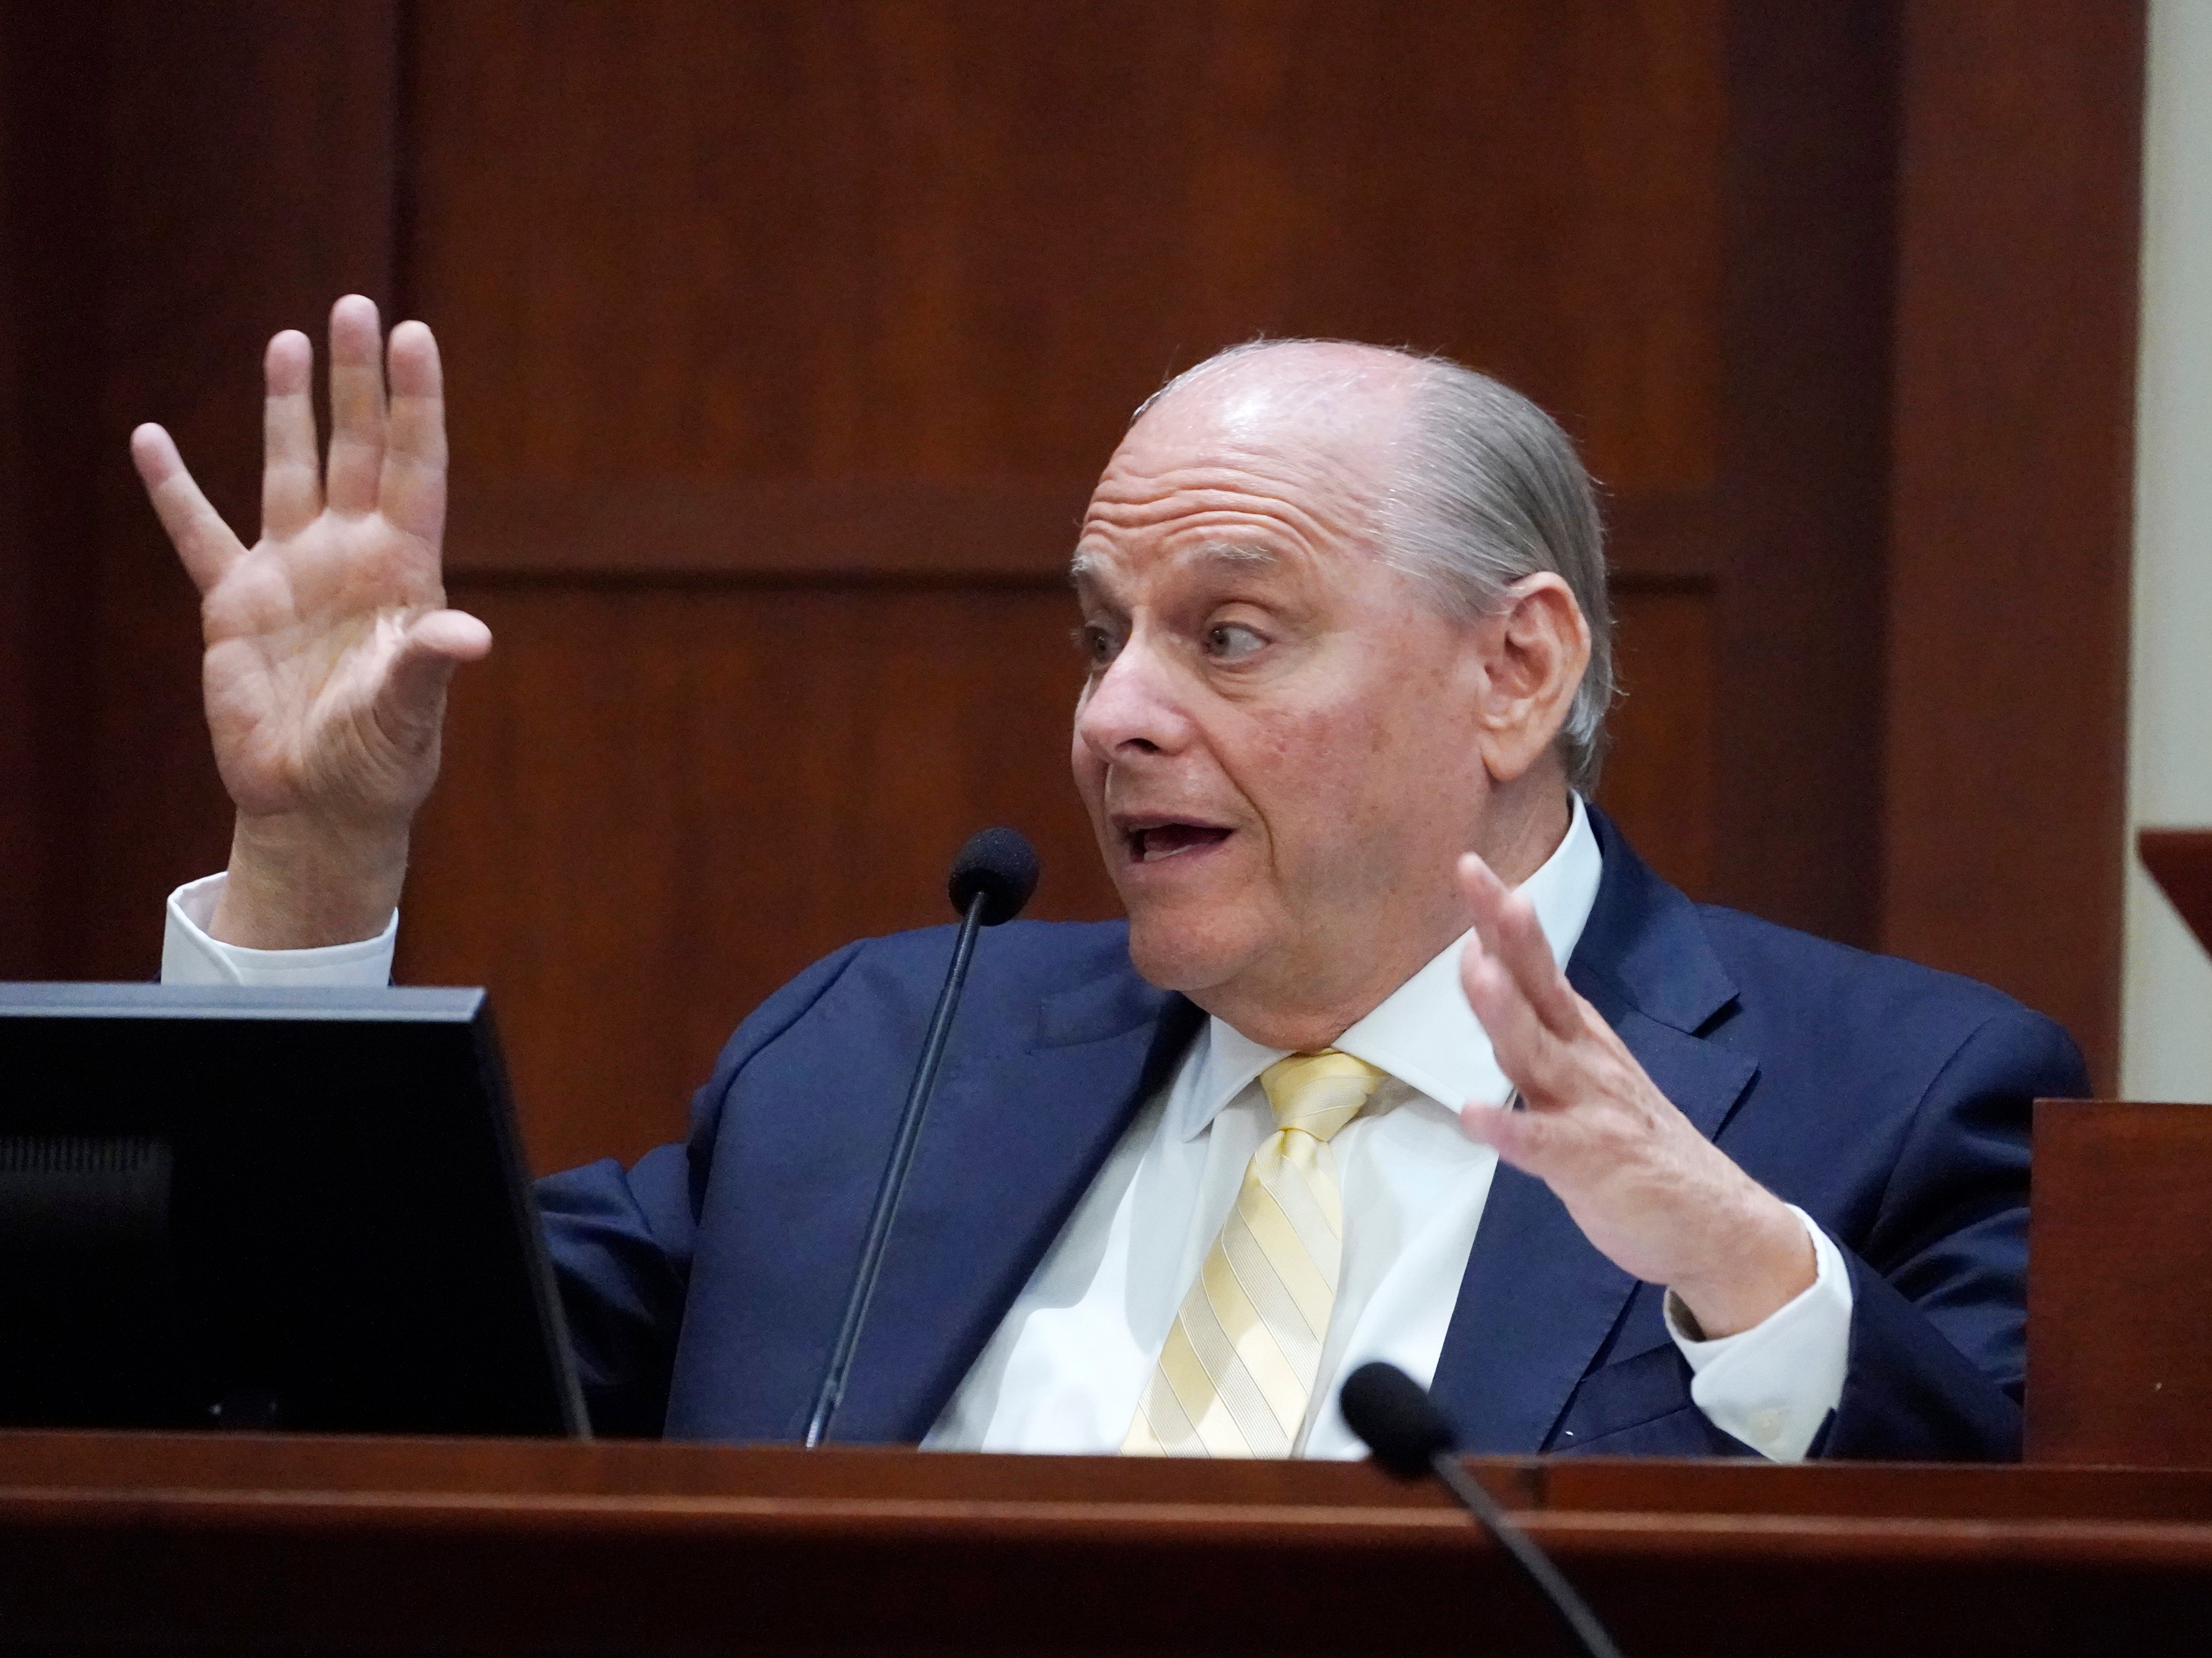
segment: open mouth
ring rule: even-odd
[[[1127,838],[1133,861],[1141,863],[1156,862],[1215,845],[1226,839],[1231,832],[1225,828],[1189,822],[1170,822],[1129,830]]]

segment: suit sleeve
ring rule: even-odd
[[[720,1119],[733,1082],[748,1064],[801,1018],[842,974],[860,947],[856,943],[815,964],[769,997],[739,1027],[722,1051],[711,1081],[695,1095],[689,1142],[658,1147],[627,1169],[611,1158],[543,1179],[537,1186],[539,1208],[581,1383],[595,1431],[617,1436],[656,1436],[661,1431],[687,1290],[697,1216]]]
[[[1814,1454],[1859,1459],[2013,1460],[2021,1455],[2031,1114],[2035,1098],[2084,1096],[2089,1083],[2078,1050],[2057,1025],[2015,1008],[1986,1020],[1949,1056],[1916,1112],[1872,1224],[1856,1249],[1844,1249],[1854,1294],[1849,1355],[1842,1398]]]

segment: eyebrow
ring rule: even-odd
[[[1280,556],[1273,549],[1264,545],[1243,541],[1217,541],[1201,545],[1191,556],[1194,562],[1249,568],[1269,568],[1281,564]]]
[[[1279,554],[1267,546],[1247,541],[1223,540],[1203,543],[1186,556],[1191,563],[1250,570],[1273,568],[1283,562]],[[1068,571],[1071,583],[1079,587],[1103,575],[1107,561],[1094,553],[1079,552],[1072,558]]]

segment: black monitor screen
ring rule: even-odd
[[[0,985],[0,1424],[24,1426],[248,1428],[327,1432],[577,1435],[585,1421],[485,995],[476,990],[289,991],[74,984]]]

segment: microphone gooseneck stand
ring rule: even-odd
[[[970,838],[956,859],[948,885],[949,895],[962,915],[950,965],[895,1134],[891,1153],[872,1211],[855,1277],[845,1306],[840,1328],[808,1422],[804,1443],[810,1449],[823,1442],[842,1397],[919,1137],[981,927],[1009,921],[1025,904],[1038,878],[1036,856],[1025,838],[1010,829],[986,829]]]
[[[1388,1472],[1407,1480],[1432,1473],[1490,1534],[1531,1584],[1542,1594],[1578,1650],[1590,1658],[1622,1658],[1618,1647],[1584,1600],[1549,1558],[1453,1454],[1450,1430],[1424,1388],[1397,1367],[1378,1362],[1363,1365],[1345,1381],[1339,1399],[1345,1419]]]

